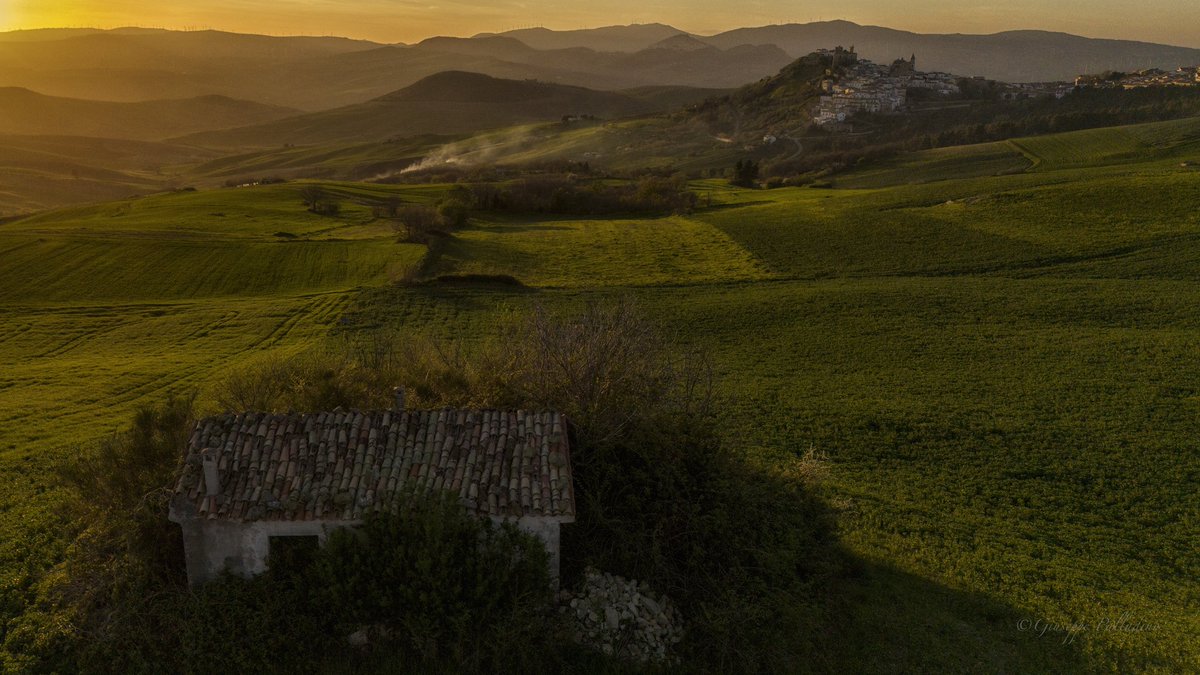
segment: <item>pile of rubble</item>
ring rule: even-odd
[[[681,640],[683,630],[681,616],[667,597],[655,595],[645,583],[640,583],[588,568],[582,587],[575,593],[563,591],[561,612],[572,615],[577,640],[583,644],[591,645],[605,653],[643,662],[665,660],[669,648]]]

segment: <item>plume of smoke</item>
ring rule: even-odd
[[[401,175],[434,168],[452,166],[473,166],[490,164],[501,158],[517,153],[525,146],[539,138],[529,127],[519,127],[500,132],[483,135],[445,145],[439,148],[419,161],[400,171]]]

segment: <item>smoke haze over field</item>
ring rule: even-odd
[[[518,127],[501,132],[473,138],[445,145],[421,160],[404,169],[399,173],[404,174],[447,166],[473,166],[499,162],[506,155],[511,154],[524,143],[535,139],[535,135],[531,129]]]

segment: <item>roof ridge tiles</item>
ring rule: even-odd
[[[200,517],[237,520],[300,520],[334,518],[354,520],[371,511],[395,508],[406,493],[454,492],[471,511],[496,517],[550,517],[565,521],[575,518],[565,417],[553,410],[456,409],[447,407],[434,410],[327,411],[303,413],[227,413],[198,421],[189,437],[186,456],[195,456],[209,448],[217,456],[221,493],[209,501],[201,487],[200,463],[187,461],[176,488],[177,496],[193,504]]]

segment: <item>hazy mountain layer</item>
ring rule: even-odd
[[[1200,64],[1200,50],[1133,41],[1086,38],[1062,33],[1030,30],[1005,32],[989,35],[921,34],[843,21],[834,21],[735,29],[712,36],[692,36],[724,50],[747,44],[776,46],[795,57],[835,45],[854,46],[863,57],[882,62],[917,54],[919,68],[1015,82],[1070,80],[1081,73],[1096,73],[1108,70],[1129,71],[1155,67],[1167,69]],[[649,47],[654,41],[638,42],[653,36],[663,40],[682,32],[669,27],[625,26],[582,31],[555,32],[539,29],[503,33],[534,46],[600,45],[619,50],[621,45],[638,45],[637,50]]]
[[[304,145],[374,141],[433,133],[452,134],[540,121],[558,120],[565,116],[586,115],[608,118],[619,117],[647,112],[653,107],[646,99],[617,93],[532,81],[503,80],[475,73],[445,72],[424,79],[406,88],[365,103],[238,129],[190,136],[187,141],[209,146],[232,147],[267,147],[287,144]]]
[[[155,140],[203,131],[241,126],[285,118],[297,114],[296,110],[218,96],[205,96],[190,99],[121,103],[51,97],[20,88],[0,88],[0,134],[87,136],[120,139]]]

